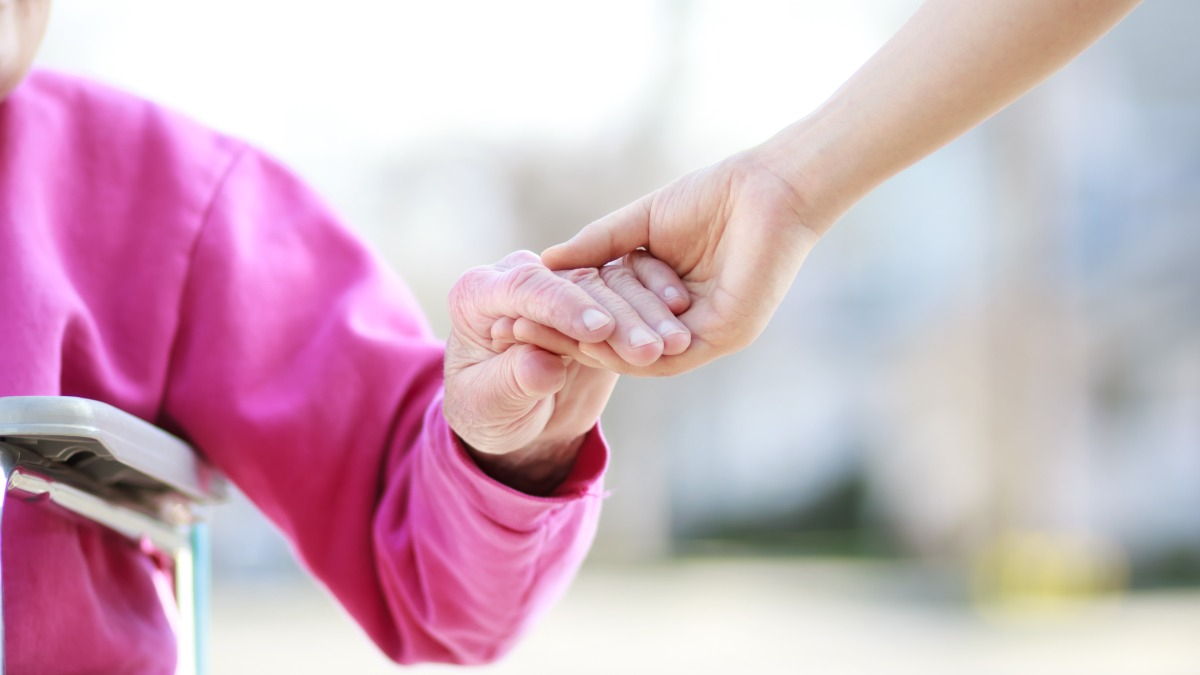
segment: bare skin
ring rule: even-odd
[[[479,466],[495,479],[531,494],[548,494],[567,476],[586,433],[593,427],[612,391],[618,375],[560,355],[556,347],[581,344],[601,345],[624,361],[649,365],[665,354],[682,354],[688,347],[688,334],[666,302],[646,287],[675,286],[678,310],[686,309],[680,280],[662,263],[650,259],[638,268],[650,282],[641,281],[636,272],[615,274],[586,269],[555,273],[544,267],[534,253],[519,250],[494,265],[474,268],[462,276],[450,294],[452,325],[445,356],[445,416]],[[543,327],[559,341],[545,344],[549,349],[519,340],[512,332],[517,323]],[[606,323],[592,328],[587,324],[590,318],[607,317]]]
[[[20,83],[29,70],[46,29],[50,6],[49,0],[0,0],[0,101]]]
[[[757,147],[686,176],[589,225],[569,241],[543,251],[542,260],[553,269],[602,265],[642,248],[678,272],[691,295],[691,308],[679,317],[692,333],[693,347],[681,355],[667,356],[648,366],[631,364],[597,346],[579,345],[580,356],[621,373],[668,375],[687,371],[749,345],[760,334],[791,284],[807,254],[848,208],[883,181],[936,150],[1012,102],[1090,46],[1139,4],[1138,0],[927,0],[897,34],[820,108]]]

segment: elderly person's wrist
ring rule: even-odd
[[[481,452],[460,436],[459,437],[467,453],[483,473],[498,482],[525,493],[538,496],[549,496],[570,474],[585,437],[581,436],[568,440],[551,440],[537,441],[522,449],[505,453]]]

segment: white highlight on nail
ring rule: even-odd
[[[681,328],[679,325],[669,321],[664,320],[660,324],[657,329],[660,335],[664,336],[678,334],[683,334],[688,332],[685,328]]]
[[[593,331],[601,328],[611,322],[611,317],[597,310],[589,308],[583,312],[582,317],[584,324],[588,329]]]
[[[640,327],[635,327],[629,332],[628,339],[631,347],[640,347],[656,342],[656,337],[646,330]]]

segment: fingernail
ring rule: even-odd
[[[664,289],[663,294],[664,299],[668,301],[681,296],[680,292],[676,288],[668,286]]]
[[[652,343],[656,341],[655,337],[645,329],[638,327],[634,327],[629,333],[628,340],[631,347],[641,347]]]
[[[658,327],[657,329],[660,335],[664,336],[677,334],[688,333],[687,329],[674,322],[667,321],[663,321]]]
[[[611,321],[611,317],[595,309],[588,309],[583,312],[582,318],[585,325],[589,330],[595,331],[605,326]]]

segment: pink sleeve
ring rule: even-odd
[[[165,397],[166,424],[195,443],[288,537],[306,564],[390,657],[400,662],[439,661],[474,663],[493,659],[508,650],[528,623],[562,593],[586,553],[596,526],[607,449],[597,429],[591,432],[570,476],[553,497],[539,498],[514,491],[485,477],[465,454],[446,425],[441,410],[442,344],[433,338],[408,291],[287,172],[258,154],[246,151],[226,176],[193,251]]]

